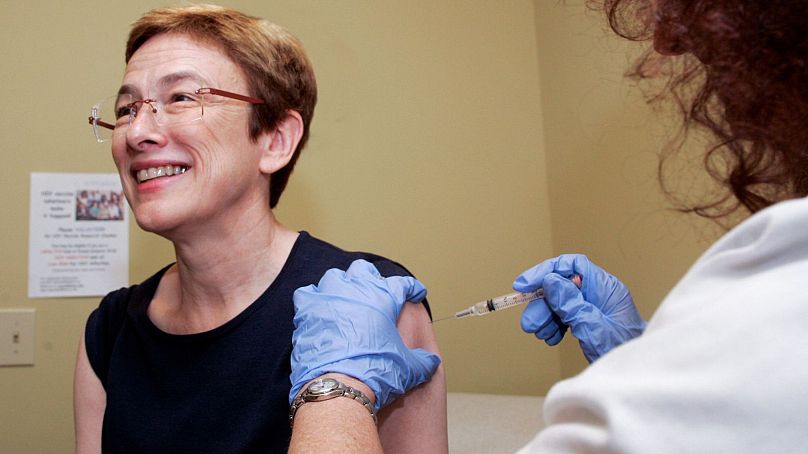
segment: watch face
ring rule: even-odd
[[[328,392],[335,389],[339,387],[339,382],[333,379],[327,378],[325,379],[319,380],[312,383],[308,388],[309,392],[319,394]]]

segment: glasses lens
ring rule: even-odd
[[[158,101],[156,118],[158,124],[164,125],[168,125],[188,123],[200,120],[203,114],[203,109],[201,99],[202,95],[196,93],[196,88],[192,89],[186,86],[171,90],[161,95]]]
[[[153,99],[136,99],[131,95],[126,94],[109,97],[94,105],[91,110],[92,126],[97,141],[104,142],[111,140],[114,132],[120,132],[126,129],[135,118],[142,115],[151,115],[156,123],[163,126],[187,123],[201,120],[203,113],[202,95],[196,93],[198,86],[184,83],[165,91]]]

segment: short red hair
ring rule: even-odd
[[[191,5],[187,6],[154,9],[146,13],[132,25],[126,49],[126,63],[146,41],[157,35],[168,33],[183,34],[218,47],[241,68],[247,80],[251,96],[264,100],[265,104],[253,106],[253,113],[250,123],[250,134],[253,139],[257,138],[262,132],[272,130],[289,109],[296,111],[302,116],[304,128],[302,137],[289,163],[270,177],[270,207],[274,208],[277,204],[301,151],[306,144],[317,98],[316,82],[312,66],[299,40],[286,30],[265,20],[245,14],[235,10],[214,5]]]

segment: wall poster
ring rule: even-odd
[[[118,174],[68,173],[32,173],[30,184],[29,267],[28,288],[28,298],[98,296],[128,285],[128,211]]]

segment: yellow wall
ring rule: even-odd
[[[374,251],[404,263],[427,285],[434,315],[441,318],[480,299],[508,292],[514,276],[543,257],[575,250],[586,252],[631,285],[644,315],[649,316],[662,296],[705,244],[694,244],[689,219],[667,213],[654,181],[654,152],[659,146],[659,131],[637,93],[620,80],[626,62],[623,44],[604,37],[599,17],[585,13],[581,5],[551,1],[358,1],[242,1],[222,2],[282,24],[304,40],[318,76],[320,98],[310,140],[277,212],[282,221],[348,249]],[[98,298],[27,299],[28,184],[30,172],[114,172],[108,149],[95,144],[85,120],[90,104],[116,90],[123,70],[123,47],[128,24],[147,9],[167,3],[155,1],[73,2],[5,0],[0,21],[2,165],[0,169],[1,251],[6,259],[0,265],[0,308],[33,307],[37,309],[36,366],[0,368],[0,452],[68,452],[72,446],[72,369],[79,333]],[[550,349],[518,331],[519,310],[475,320],[447,321],[436,325],[452,391],[544,394],[554,382],[582,367],[574,340],[566,340],[560,349]],[[132,283],[142,280],[173,258],[170,243],[139,231],[133,222],[130,245]]]
[[[657,155],[674,136],[681,122],[672,106],[657,106],[654,112],[645,102],[642,89],[651,90],[659,85],[638,86],[623,76],[632,63],[649,44],[627,42],[607,30],[603,13],[586,9],[584,0],[562,2],[534,0],[544,135],[554,254],[577,252],[586,254],[598,264],[620,278],[630,288],[642,315],[649,318],[665,295],[698,256],[721,231],[712,222],[675,212],[661,193],[657,177]],[[575,340],[568,338],[561,344],[563,377],[573,375],[585,367],[586,363]],[[687,175],[677,175],[677,179],[692,185],[691,190],[707,183],[698,158],[681,164]],[[690,141],[691,149],[699,150],[699,143]]]

